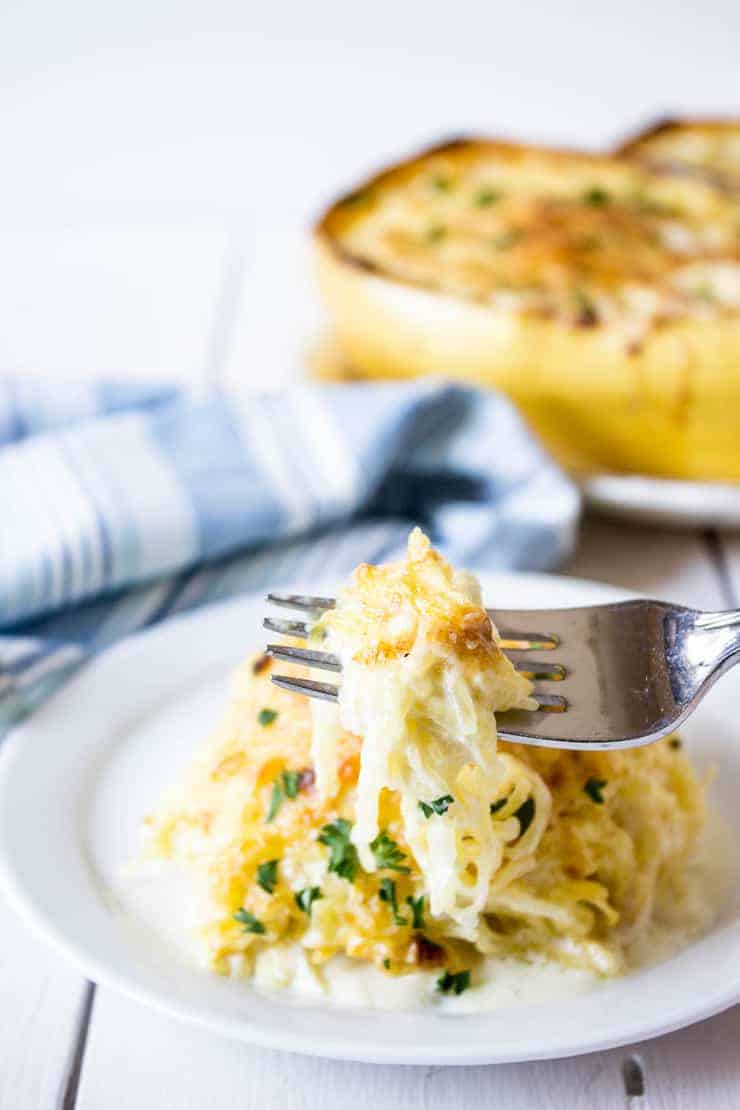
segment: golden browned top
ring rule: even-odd
[[[665,120],[650,127],[625,143],[617,153],[641,160],[653,166],[674,172],[689,173],[714,182],[721,188],[740,192],[740,119],[710,119],[682,120]]]
[[[428,538],[417,528],[411,533],[405,558],[392,563],[376,566],[363,564],[356,570],[352,584],[340,594],[337,608],[326,613],[321,623],[340,639],[359,646],[354,655],[359,662],[373,663],[392,659],[411,651],[422,626],[426,639],[439,641],[464,658],[473,658],[484,653],[489,659],[500,656],[491,620],[472,590],[469,577],[455,572],[442,556],[432,548]]]
[[[368,181],[328,210],[318,228],[318,237],[346,261],[362,269],[419,286],[534,315],[557,318],[578,326],[592,326],[617,318],[661,319],[694,312],[740,311],[740,202],[706,182],[655,172],[635,161],[471,139],[435,148]]]

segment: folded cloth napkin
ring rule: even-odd
[[[543,569],[556,564],[572,547],[579,506],[578,492],[534,440],[510,403],[498,395],[432,381],[398,384],[303,385],[265,395],[215,393],[199,400],[170,387],[73,383],[29,378],[0,378],[0,731],[35,707],[88,658],[125,635],[200,604],[292,580],[310,584],[349,571],[359,562],[386,559],[401,550],[410,526],[419,522],[452,561],[466,567]]]

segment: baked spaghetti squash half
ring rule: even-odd
[[[576,470],[603,469],[705,479],[740,479],[740,200],[708,182],[652,170],[636,161],[469,138],[435,147],[360,184],[326,211],[314,231],[317,276],[338,343],[340,370],[362,377],[393,378],[432,374],[498,387],[512,397],[557,456]]]

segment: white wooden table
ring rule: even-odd
[[[219,382],[265,384],[294,378],[314,315],[298,255],[307,222],[328,194],[380,160],[442,134],[468,129],[571,144],[606,145],[637,122],[666,110],[737,111],[735,42],[740,31],[740,7],[728,0],[679,7],[671,0],[584,9],[573,0],[550,6],[458,0],[452,8],[384,0],[354,10],[336,0],[298,6],[279,0],[259,7],[216,0],[202,5],[173,0],[133,0],[118,6],[35,1],[0,6],[0,368],[169,377],[200,387]],[[391,1068],[314,1061],[231,1043],[177,1024],[83,980],[75,970],[36,940],[0,900],[0,1110],[272,1110],[278,1106],[311,1110],[539,1108],[609,1110],[626,1106],[622,1064],[635,1053],[642,1061],[650,1110],[729,1110],[740,1105],[740,1007],[682,1032],[644,1044],[567,1061],[475,1069]],[[740,540],[713,533],[672,533],[587,519],[575,557],[564,571],[707,608],[740,605]]]

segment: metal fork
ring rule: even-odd
[[[562,696],[535,689],[539,709],[497,714],[499,736],[506,740],[539,746],[587,750],[635,747],[652,742],[676,729],[691,713],[716,680],[740,659],[740,611],[706,613],[658,601],[637,599],[613,604],[557,610],[487,610],[501,633],[501,648],[513,657],[515,668],[535,681],[562,681]],[[268,602],[308,613],[309,621],[264,619],[266,629],[288,636],[309,637],[312,623],[327,609],[334,607],[334,599],[292,594],[269,594]],[[336,672],[342,669],[336,656],[315,649],[269,644],[266,651],[278,659]],[[272,675],[272,681],[290,691],[333,701],[339,696],[337,685],[284,675]],[[558,664],[530,658],[523,653],[548,653],[558,648]],[[546,627],[547,633],[513,631],[529,627]]]

